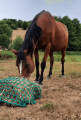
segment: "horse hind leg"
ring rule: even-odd
[[[62,57],[61,59],[62,67],[62,76],[64,76],[64,65],[65,59],[64,58],[66,53],[66,49],[62,49],[61,53]]]
[[[54,61],[53,52],[50,52],[49,57],[50,55],[50,68],[49,73],[46,79],[50,79],[52,74],[53,65]]]

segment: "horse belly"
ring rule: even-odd
[[[59,38],[61,39],[57,39],[56,42],[55,46],[53,46],[56,51],[61,51],[62,49],[67,47],[68,45],[68,41],[65,37],[65,39],[63,38]]]

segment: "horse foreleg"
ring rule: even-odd
[[[46,66],[46,61],[50,51],[51,46],[50,42],[46,47],[45,49],[44,56],[43,60],[41,64],[41,75],[39,80],[39,84],[42,84],[43,78],[43,73]]]
[[[61,60],[62,66],[62,74],[64,77],[64,65],[65,59],[64,59],[66,51],[64,48],[61,52],[62,56]]]
[[[35,53],[35,59],[36,71],[36,77],[35,81],[40,81],[38,80],[39,78],[39,59],[38,50],[35,50],[34,55]]]
[[[53,52],[50,51],[50,55],[49,53],[50,59],[50,68],[49,73],[46,79],[50,79],[52,74],[52,70],[54,61]]]

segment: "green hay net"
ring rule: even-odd
[[[17,77],[7,77],[9,78],[1,79],[0,82],[0,102],[4,102],[11,105],[23,106],[27,106],[27,104],[34,104],[36,103],[35,98],[41,98],[41,92],[42,90],[40,86],[39,85],[28,80],[28,82],[26,79]]]

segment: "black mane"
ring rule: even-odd
[[[24,41],[20,50],[19,51],[17,57],[19,63],[21,59],[22,60],[25,59],[24,50],[27,50],[28,49],[30,55],[34,54],[33,53],[33,49],[34,51],[32,39],[33,38],[35,45],[36,43],[39,39],[41,35],[42,31],[42,29],[36,24],[36,20],[37,18],[43,11],[39,13],[34,17],[34,18],[26,33]]]

